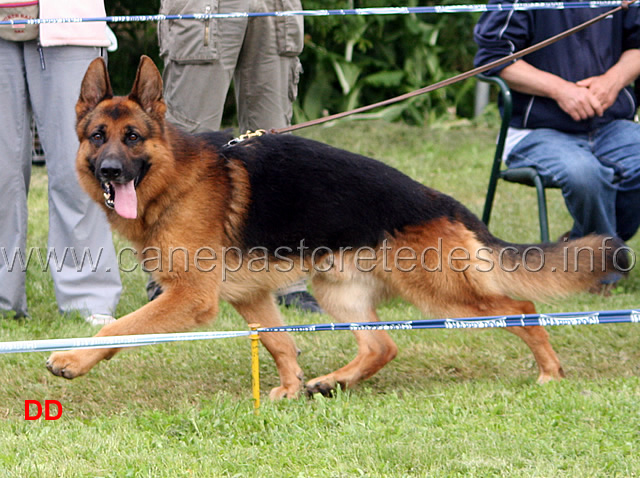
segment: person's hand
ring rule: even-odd
[[[602,107],[605,110],[612,106],[616,99],[621,89],[621,87],[617,79],[614,75],[606,74],[587,78],[576,83],[580,87],[585,87],[595,96]]]
[[[555,93],[552,97],[558,104],[562,110],[571,116],[574,121],[586,120],[595,116],[602,116],[605,109],[601,101],[595,93],[588,87],[569,82],[563,82],[562,86]]]

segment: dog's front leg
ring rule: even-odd
[[[179,332],[186,331],[203,324],[212,319],[217,313],[218,304],[217,297],[212,297],[211,291],[202,291],[169,289],[163,292],[158,298],[132,313],[127,315],[112,323],[105,326],[97,333],[95,337]],[[109,359],[121,349],[115,348],[107,349],[81,349],[52,353],[46,363],[47,369],[55,375],[70,379],[86,374],[95,365],[101,360]]]
[[[260,333],[260,339],[262,343],[272,356],[276,364],[280,379],[280,386],[273,388],[269,396],[272,400],[297,397],[302,388],[303,382],[303,373],[297,362],[299,351],[289,333],[279,332]],[[255,295],[249,300],[243,302],[235,301],[231,303],[248,323],[258,323],[262,327],[275,327],[284,325],[273,296],[266,292],[261,295]]]

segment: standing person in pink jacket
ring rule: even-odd
[[[0,301],[0,316],[13,311],[16,316],[27,316],[26,273],[17,255],[27,258],[29,252],[26,248],[27,224],[27,196],[30,178],[32,137],[30,125],[33,116],[45,154],[49,184],[49,225],[48,252],[55,253],[58,262],[49,265],[52,274],[58,307],[62,313],[77,311],[87,315],[87,322],[97,325],[111,321],[121,293],[121,284],[117,260],[109,227],[103,213],[78,185],[75,169],[75,160],[78,144],[75,128],[75,104],[79,95],[81,81],[90,62],[104,53],[108,43],[105,23],[76,23],[42,24],[32,32],[27,29],[3,29],[0,33],[0,159]],[[37,6],[39,18],[99,17],[105,15],[103,0],[41,0],[16,2],[28,6]],[[32,260],[29,267],[41,267]]]

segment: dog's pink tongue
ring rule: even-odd
[[[131,219],[135,219],[137,216],[137,197],[133,180],[125,184],[111,183],[115,191],[114,208],[117,213],[124,218]]]

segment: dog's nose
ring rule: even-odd
[[[108,158],[102,162],[99,169],[99,173],[102,180],[113,180],[117,179],[122,175],[123,169],[122,162],[116,159]]]

